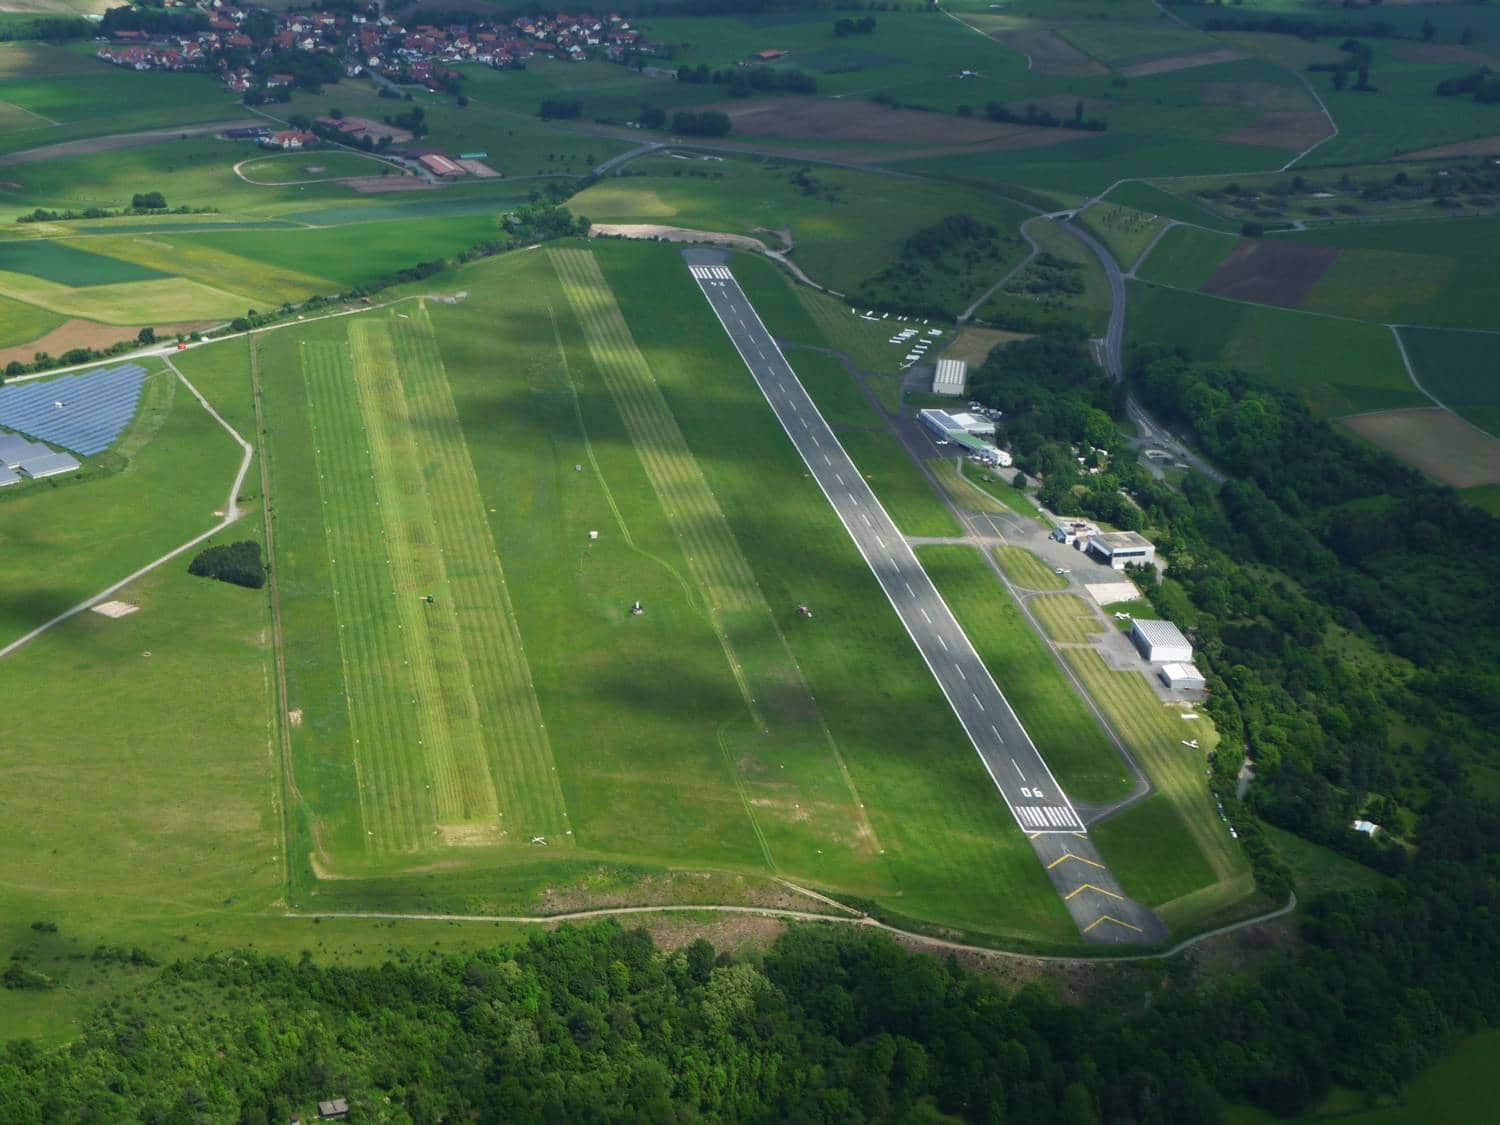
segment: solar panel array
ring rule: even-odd
[[[145,369],[135,364],[126,365],[43,381],[0,387],[0,425],[87,456],[105,451],[117,438],[135,415],[146,374]]]

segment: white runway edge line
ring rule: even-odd
[[[803,453],[766,389],[713,300],[709,285],[723,289],[726,283],[739,287],[732,274],[724,267],[690,265],[689,269],[713,312],[763,394],[786,434],[818,485],[868,565],[892,607],[969,738],[984,767],[1016,821],[1028,834],[1069,833],[1078,836],[1086,836],[1086,828],[1031,739],[1029,734],[974,649],[954,616],[911,549],[897,531],[898,551],[904,550],[908,560],[930,588],[934,604],[948,617],[945,623],[967,651],[960,651],[960,656],[972,658],[1022,734],[1046,776],[1047,791],[1065,804],[1042,807],[1015,805],[982,751],[980,741],[965,719],[962,710],[953,698],[881,577],[880,571],[820,478],[816,469]],[[756,325],[770,343],[777,359],[822,426],[823,430],[857,476],[857,468],[787,361],[742,289],[738,291],[742,301]],[[896,526],[871,490],[870,501],[892,528]],[[945,651],[951,651],[940,629],[933,632]],[[983,704],[971,690],[971,696],[983,712]],[[768,374],[766,381],[780,383],[779,378]],[[1033,815],[1040,820],[1040,824],[1030,823]],[[1028,809],[1028,816],[1023,818],[1021,809]],[[899,575],[902,569],[899,564],[895,567]]]

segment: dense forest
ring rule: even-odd
[[[1305,1107],[1335,1081],[1384,1092],[1440,1053],[1454,1032],[1500,1015],[1492,964],[1500,952],[1500,931],[1461,920],[1500,906],[1494,889],[1448,863],[1440,837],[1410,899],[1330,898],[1311,905],[1298,953],[1266,952],[1258,975],[1193,975],[1186,960],[1109,973],[1086,1005],[1063,1004],[1042,984],[1007,992],[951,961],[907,954],[882,934],[847,928],[792,928],[765,954],[736,960],[700,940],[680,951],[658,951],[647,934],[610,924],[538,934],[526,945],[471,954],[417,956],[371,968],[341,968],[233,952],[169,966],[136,992],[98,1006],[73,1044],[52,1052],[21,1040],[0,1047],[0,1121],[15,1123],[110,1121],[279,1123],[337,1096],[349,1101],[351,1121],[588,1122],[592,1121],[915,1122],[1197,1123],[1218,1120],[1222,1099],[1253,1100],[1285,1112]]]

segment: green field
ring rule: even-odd
[[[43,335],[62,324],[65,318],[42,308],[5,297],[0,296],[0,347],[10,347],[27,343]]]
[[[749,235],[777,248],[781,243],[773,231],[788,229],[796,245],[791,258],[818,283],[848,293],[895,261],[906,238],[952,214],[969,214],[1009,234],[1024,220],[1025,212],[1003,197],[960,185],[898,178],[840,168],[798,166],[795,161],[761,162],[733,159],[710,162],[650,156],[630,164],[626,175],[605,179],[575,196],[568,204],[573,211],[601,223],[655,223]],[[974,277],[970,300],[1006,271],[1005,264],[995,263],[989,281]]]
[[[1129,287],[1128,343],[1150,343],[1179,347],[1198,360],[1230,364],[1301,396],[1316,413],[1333,416],[1358,412],[1430,405],[1411,384],[1390,331],[1385,326],[1248,304],[1133,282]]]
[[[1403,327],[1401,337],[1418,378],[1427,391],[1464,418],[1492,433],[1500,432],[1500,375],[1495,365],[1497,337],[1493,334]]]
[[[1066,589],[1068,582],[1066,577],[1059,575],[1036,556],[1023,548],[1006,546],[994,548],[994,556],[1010,581],[1020,587],[1030,590],[1053,591]]]
[[[1341,226],[1282,236],[1297,242],[1336,246],[1345,251],[1314,292],[1308,308],[1351,315],[1373,317],[1389,322],[1451,328],[1500,329],[1500,315],[1491,296],[1500,285],[1500,260],[1489,250],[1500,233],[1500,217],[1444,221],[1404,222]]]
[[[1094,828],[1101,850],[1129,894],[1151,904],[1175,931],[1202,927],[1255,892],[1248,861],[1215,813],[1206,778],[1206,760],[1218,739],[1210,720],[1202,716],[1191,722],[1182,721],[1179,709],[1162,704],[1139,671],[1112,671],[1095,649],[1067,649],[1066,659],[1154,785],[1157,794],[1123,812],[1120,825],[1113,816]],[[1197,749],[1183,745],[1192,739],[1199,742]]]
[[[1117,751],[1022,614],[1019,608],[972,547],[920,547],[918,557],[969,637],[1059,783],[1074,801],[1103,802],[1120,798],[1129,792],[1131,779]]]
[[[1150,283],[1196,292],[1209,282],[1221,264],[1239,244],[1239,239],[1187,226],[1177,226],[1168,231],[1152,250],[1148,258],[1137,267],[1137,276]]]
[[[0,242],[0,271],[29,275],[47,281],[71,287],[86,287],[167,278],[170,274],[54,241],[30,241],[26,242]]]

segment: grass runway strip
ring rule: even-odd
[[[741,763],[755,756],[744,739],[721,729],[719,744],[769,865],[777,868],[772,842],[779,837],[795,848],[810,831],[829,831],[828,826],[812,827],[802,806],[810,792],[823,794],[816,804],[840,826],[832,829],[834,837],[862,841],[857,850],[878,848],[878,842],[861,805],[850,774],[740,546],[641,351],[594,257],[586,251],[551,251],[550,255],[567,298],[582,326],[593,361],[608,388],[652,486],[675,532],[756,729],[784,743],[799,743],[809,751],[800,763],[801,800],[790,801],[784,786],[748,779]]]
[[[348,708],[368,843],[375,852],[418,850],[436,843],[521,843],[537,834],[566,846],[566,814],[516,626],[447,383],[425,311],[413,317],[362,318],[349,325],[349,345],[304,342],[301,355],[312,414]]]
[[[488,529],[478,478],[465,445],[456,407],[425,304],[419,304],[408,319],[394,320],[396,356],[406,387],[409,422],[431,438],[426,474],[439,541],[444,544],[442,559],[462,650],[469,658],[474,698],[488,725],[489,766],[510,831],[547,837],[551,845],[562,846],[568,826],[560,785],[500,562]]]

